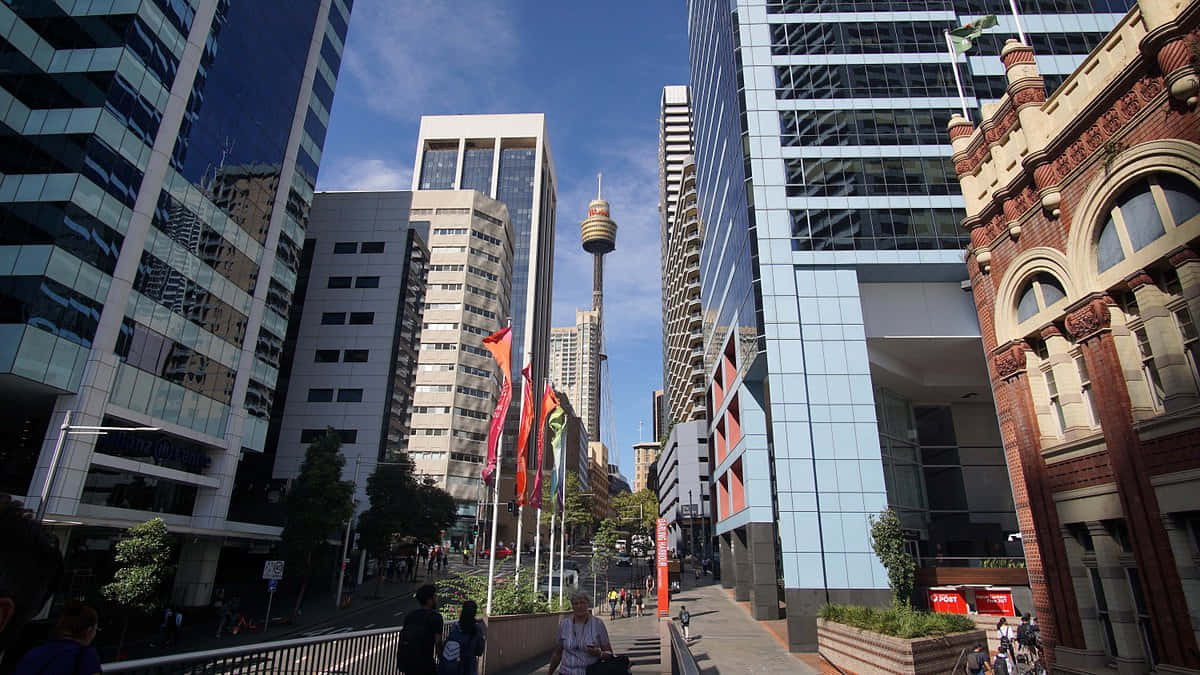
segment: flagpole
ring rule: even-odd
[[[1017,4],[1017,0],[1009,0],[1010,7],[1012,12],[1016,28],[1020,41],[1024,45],[1028,45],[1029,43],[1026,38],[1021,22]]]
[[[538,572],[540,564],[540,520],[542,510],[540,506],[536,509],[535,528],[535,558],[532,576],[533,581],[535,585],[537,584]]]
[[[518,521],[516,537],[515,554],[515,580],[519,582],[520,573],[521,551],[523,524],[523,505],[518,505]]]
[[[563,506],[563,517],[560,521],[560,563],[559,570],[560,574],[559,595],[559,606],[561,609],[563,602],[565,575],[565,550],[566,546],[565,531],[565,494],[566,484],[565,480],[566,472],[565,462],[564,461],[563,474],[563,479],[560,486]]]
[[[502,458],[497,457],[496,468],[493,476],[494,485],[492,507],[492,515],[489,562],[486,611],[485,615],[491,617],[495,572],[496,541],[497,531],[500,477],[502,465]],[[502,446],[503,436],[502,431],[497,442],[498,454]]]
[[[548,608],[553,608],[553,582],[555,534],[557,510],[552,507],[552,513],[551,526],[549,530],[548,576],[548,588],[547,592]]]
[[[954,48],[948,31],[944,31],[944,36],[950,58],[962,110],[963,118],[970,120],[969,116],[962,82],[959,74],[957,62],[957,54]]]

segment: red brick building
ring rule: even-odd
[[[1200,118],[1197,114],[1200,1],[1141,0],[1069,79],[1048,99],[1031,48],[1010,40],[1001,54],[1009,82],[1005,98],[986,108],[978,130],[963,118],[951,119],[949,131],[968,215],[963,224],[972,235],[966,258],[980,322],[1037,612],[1056,672],[1198,672],[1200,624],[1200,253]]]

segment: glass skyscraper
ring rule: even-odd
[[[225,518],[240,454],[262,452],[306,225],[353,0],[189,0],[119,0],[104,3],[34,2],[0,4],[0,34],[8,57],[0,79],[0,124],[5,136],[0,187],[0,390],[10,403],[3,412],[2,490],[38,503],[65,414],[73,425],[156,426],[160,431],[67,436],[48,497],[46,518],[71,522],[88,537],[112,536],[116,530],[162,514],[171,528],[200,533],[183,544],[174,601],[206,605],[222,540],[243,530]]]
[[[782,579],[792,649],[815,649],[815,610],[828,601],[887,602],[887,576],[869,547],[869,517],[890,505],[900,513],[912,551],[923,569],[951,565],[982,567],[983,560],[1020,559],[1022,551],[1008,536],[1018,531],[973,304],[963,289],[965,233],[958,228],[963,205],[945,133],[947,119],[961,107],[942,32],[992,12],[1000,20],[957,65],[964,80],[966,104],[972,110],[1006,95],[999,45],[1016,33],[1007,0],[735,0],[689,0],[688,15],[699,216],[704,228],[700,265],[716,528],[724,579],[762,620],[781,616],[777,580]],[[1050,90],[1063,80],[1129,8],[1128,0],[1025,1],[1022,20]],[[1017,606],[1029,606],[1028,585],[1011,591]]]

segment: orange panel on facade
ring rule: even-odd
[[[731,499],[731,513],[736,513],[745,508],[746,504],[745,500],[744,487],[742,476],[742,462],[739,458],[731,467],[727,474],[729,478]]]
[[[735,447],[741,438],[740,423],[740,413],[738,403],[737,395],[734,394],[727,409],[726,416],[726,441],[729,448]]]
[[[728,448],[726,442],[725,425],[723,420],[717,426],[714,436],[714,443],[716,451],[716,459],[718,464],[723,461],[727,453]]]
[[[727,486],[727,481],[726,476],[722,475],[718,480],[718,493],[717,516],[719,521],[725,518],[729,515],[729,492]]]

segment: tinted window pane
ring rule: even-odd
[[[351,254],[356,252],[356,242],[336,242],[334,246],[334,254]]]

